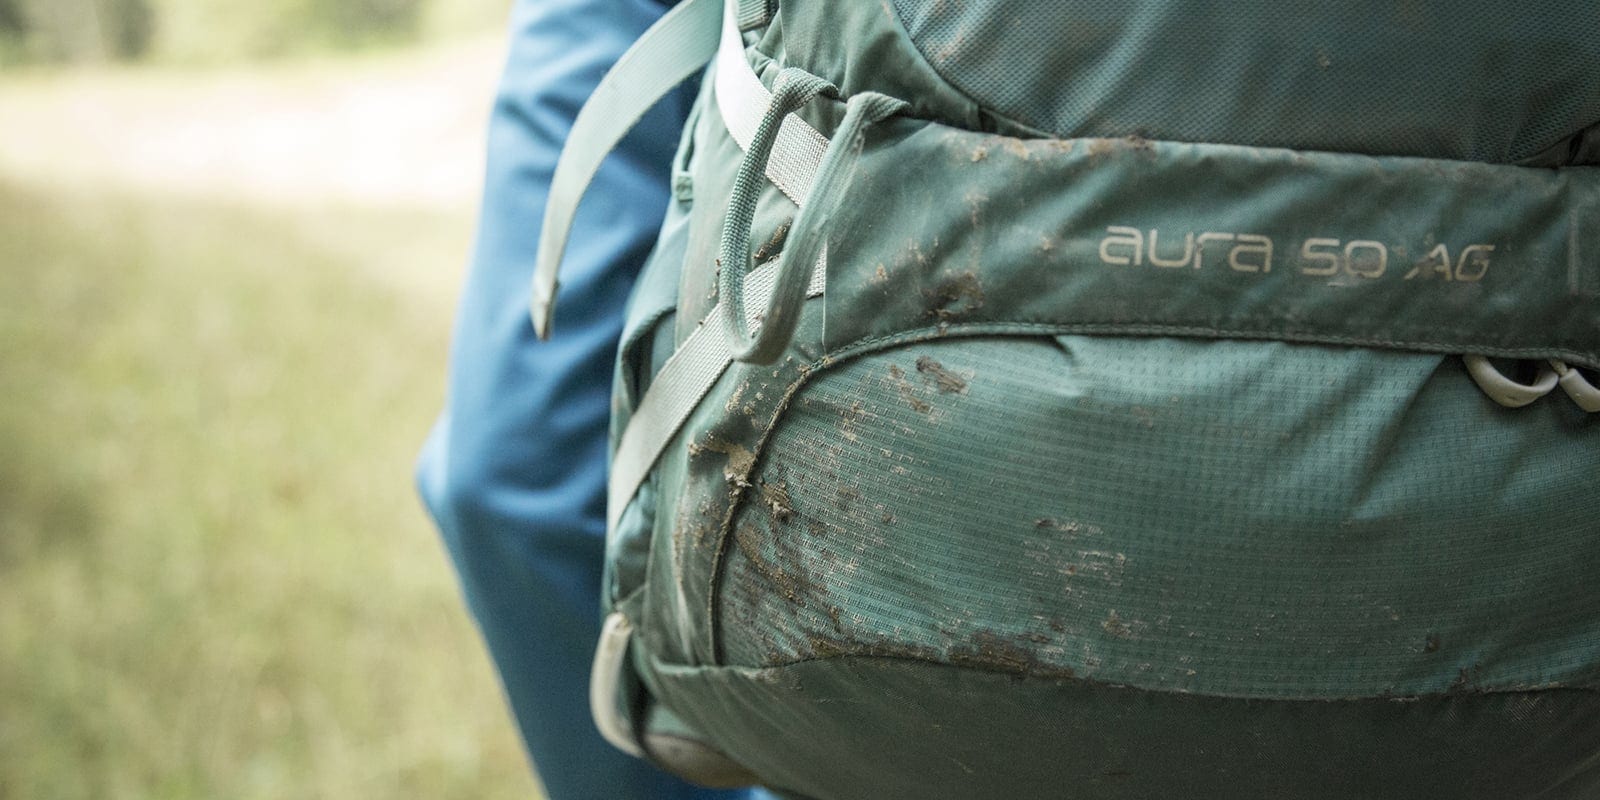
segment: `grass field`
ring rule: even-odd
[[[440,401],[449,314],[469,235],[471,213],[302,204],[292,208],[133,189],[53,188],[0,176],[0,798],[524,798],[536,795],[480,643],[463,609],[442,551],[410,490],[411,460]]]

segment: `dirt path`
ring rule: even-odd
[[[0,78],[0,175],[35,183],[106,186],[299,205],[314,202],[468,210],[476,200],[481,171],[484,128],[501,53],[500,40],[493,37],[397,55],[206,72],[141,69]]]

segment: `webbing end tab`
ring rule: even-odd
[[[657,20],[614,64],[576,116],[551,178],[535,264],[530,314],[537,338],[547,340],[551,327],[560,265],[574,221],[577,207],[604,159],[646,112],[677,85],[702,71],[719,46],[722,0],[684,0]]]
[[[530,314],[533,328],[538,339],[542,341],[547,340],[550,335],[555,303],[559,287],[559,282],[553,282],[546,286],[542,285],[535,288],[534,295],[530,304]]]
[[[764,27],[769,24],[775,13],[776,2],[772,0],[737,0],[734,19],[739,31],[744,32]]]

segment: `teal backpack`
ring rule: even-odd
[[[673,204],[632,302],[617,365],[604,636],[597,650],[592,698],[598,725],[615,744],[707,785],[764,784],[792,798],[1600,798],[1600,394],[1592,382],[1600,350],[1600,8],[1571,0],[1376,3],[1018,0],[685,0],[625,56],[582,112],[556,175],[535,284],[534,325],[548,331],[570,217],[597,163],[654,99],[712,64],[677,157]]]

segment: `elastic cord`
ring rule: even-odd
[[[794,67],[781,71],[773,97],[736,175],[722,234],[719,261],[719,292],[730,313],[724,315],[735,360],[756,363],[771,363],[786,349],[792,338],[814,265],[820,260],[826,232],[854,175],[856,162],[863,145],[865,128],[908,107],[906,102],[874,92],[864,92],[848,99],[843,120],[825,153],[792,228],[776,269],[774,287],[754,334],[746,326],[745,274],[751,269],[749,242],[757,195],[779,129],[785,116],[820,94],[834,95],[836,88],[820,78]]]
[[[736,352],[747,351],[753,342],[745,324],[744,282],[746,274],[752,266],[749,240],[760,184],[764,182],[766,165],[782,121],[790,113],[823,93],[836,94],[836,87],[824,80],[799,68],[784,68],[776,80],[771,102],[761,120],[736,174],[723,226],[718,258],[720,298],[730,312],[726,316],[730,338]]]
[[[737,360],[760,364],[772,363],[787,348],[795,330],[814,266],[819,262],[829,229],[852,179],[863,147],[865,128],[909,107],[905,101],[873,92],[864,92],[848,99],[845,115],[819,167],[812,187],[793,224],[776,270],[774,287],[754,337],[740,340],[734,356]],[[742,320],[743,316],[730,315],[729,320]]]

